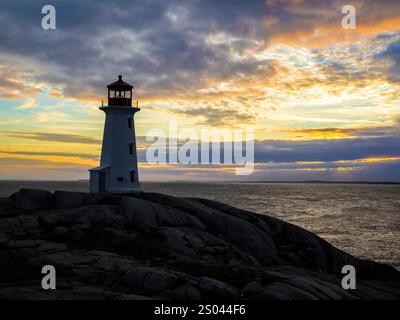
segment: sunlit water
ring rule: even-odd
[[[151,183],[142,183],[142,187],[145,191],[158,192],[185,197],[200,197],[214,199],[244,209],[276,217],[303,227],[317,234],[334,245],[356,256],[387,263],[400,269],[400,185],[335,184],[237,183]],[[7,196],[16,191],[22,186],[55,190],[88,191],[88,185],[87,181],[67,182],[38,182],[0,181],[0,196]]]

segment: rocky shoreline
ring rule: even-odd
[[[400,272],[390,266],[356,258],[334,247],[311,232],[281,220],[238,209],[212,200],[189,198],[179,198],[163,194],[147,193],[124,195],[98,194],[58,191],[51,193],[45,190],[23,189],[8,198],[0,198],[0,299],[257,299],[400,299]],[[57,290],[46,290],[41,289],[41,267],[47,264],[54,265],[57,271]],[[341,270],[344,265],[353,265],[357,273],[357,290],[344,290],[341,286]]]

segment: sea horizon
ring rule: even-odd
[[[141,183],[172,183],[170,182],[177,183],[272,183],[297,184],[305,183],[314,184],[400,184],[400,181],[340,181],[318,180],[310,180],[288,181],[274,181],[268,180],[256,181],[246,180],[242,181],[228,180],[215,181],[211,180],[202,180],[198,181],[186,180],[167,180],[163,181],[149,180],[142,180]],[[46,182],[89,182],[89,179],[81,179],[67,180],[63,179],[61,180],[51,179],[0,179],[0,181],[17,181],[24,182],[22,181],[37,182],[43,181]]]

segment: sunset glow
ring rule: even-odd
[[[159,128],[168,131],[168,121],[177,121],[181,129],[243,128],[253,127],[255,131],[255,170],[246,180],[353,180],[400,181],[400,34],[400,1],[387,1],[383,7],[380,1],[357,0],[358,21],[356,30],[344,30],[340,26],[342,1],[315,2],[270,0],[246,2],[219,1],[212,4],[220,8],[209,11],[210,2],[162,1],[154,8],[145,1],[124,5],[124,11],[107,9],[108,2],[88,1],[83,4],[76,1],[54,1],[58,20],[57,30],[49,32],[40,29],[40,1],[19,5],[7,0],[1,15],[5,27],[0,36],[0,179],[88,179],[88,168],[98,165],[105,116],[97,109],[106,95],[106,85],[120,73],[135,86],[134,95],[142,110],[135,120],[141,180],[236,180],[232,166],[154,165],[145,162],[146,143],[145,136],[150,129]]]

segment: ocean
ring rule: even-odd
[[[355,256],[389,264],[400,269],[400,185],[372,184],[289,183],[229,183],[143,182],[141,187],[147,192],[159,192],[182,197],[199,197],[213,199],[241,208],[263,214],[273,216],[305,228],[317,234],[339,248]],[[0,196],[8,196],[22,187],[39,188],[50,190],[88,191],[88,181],[0,181]]]

